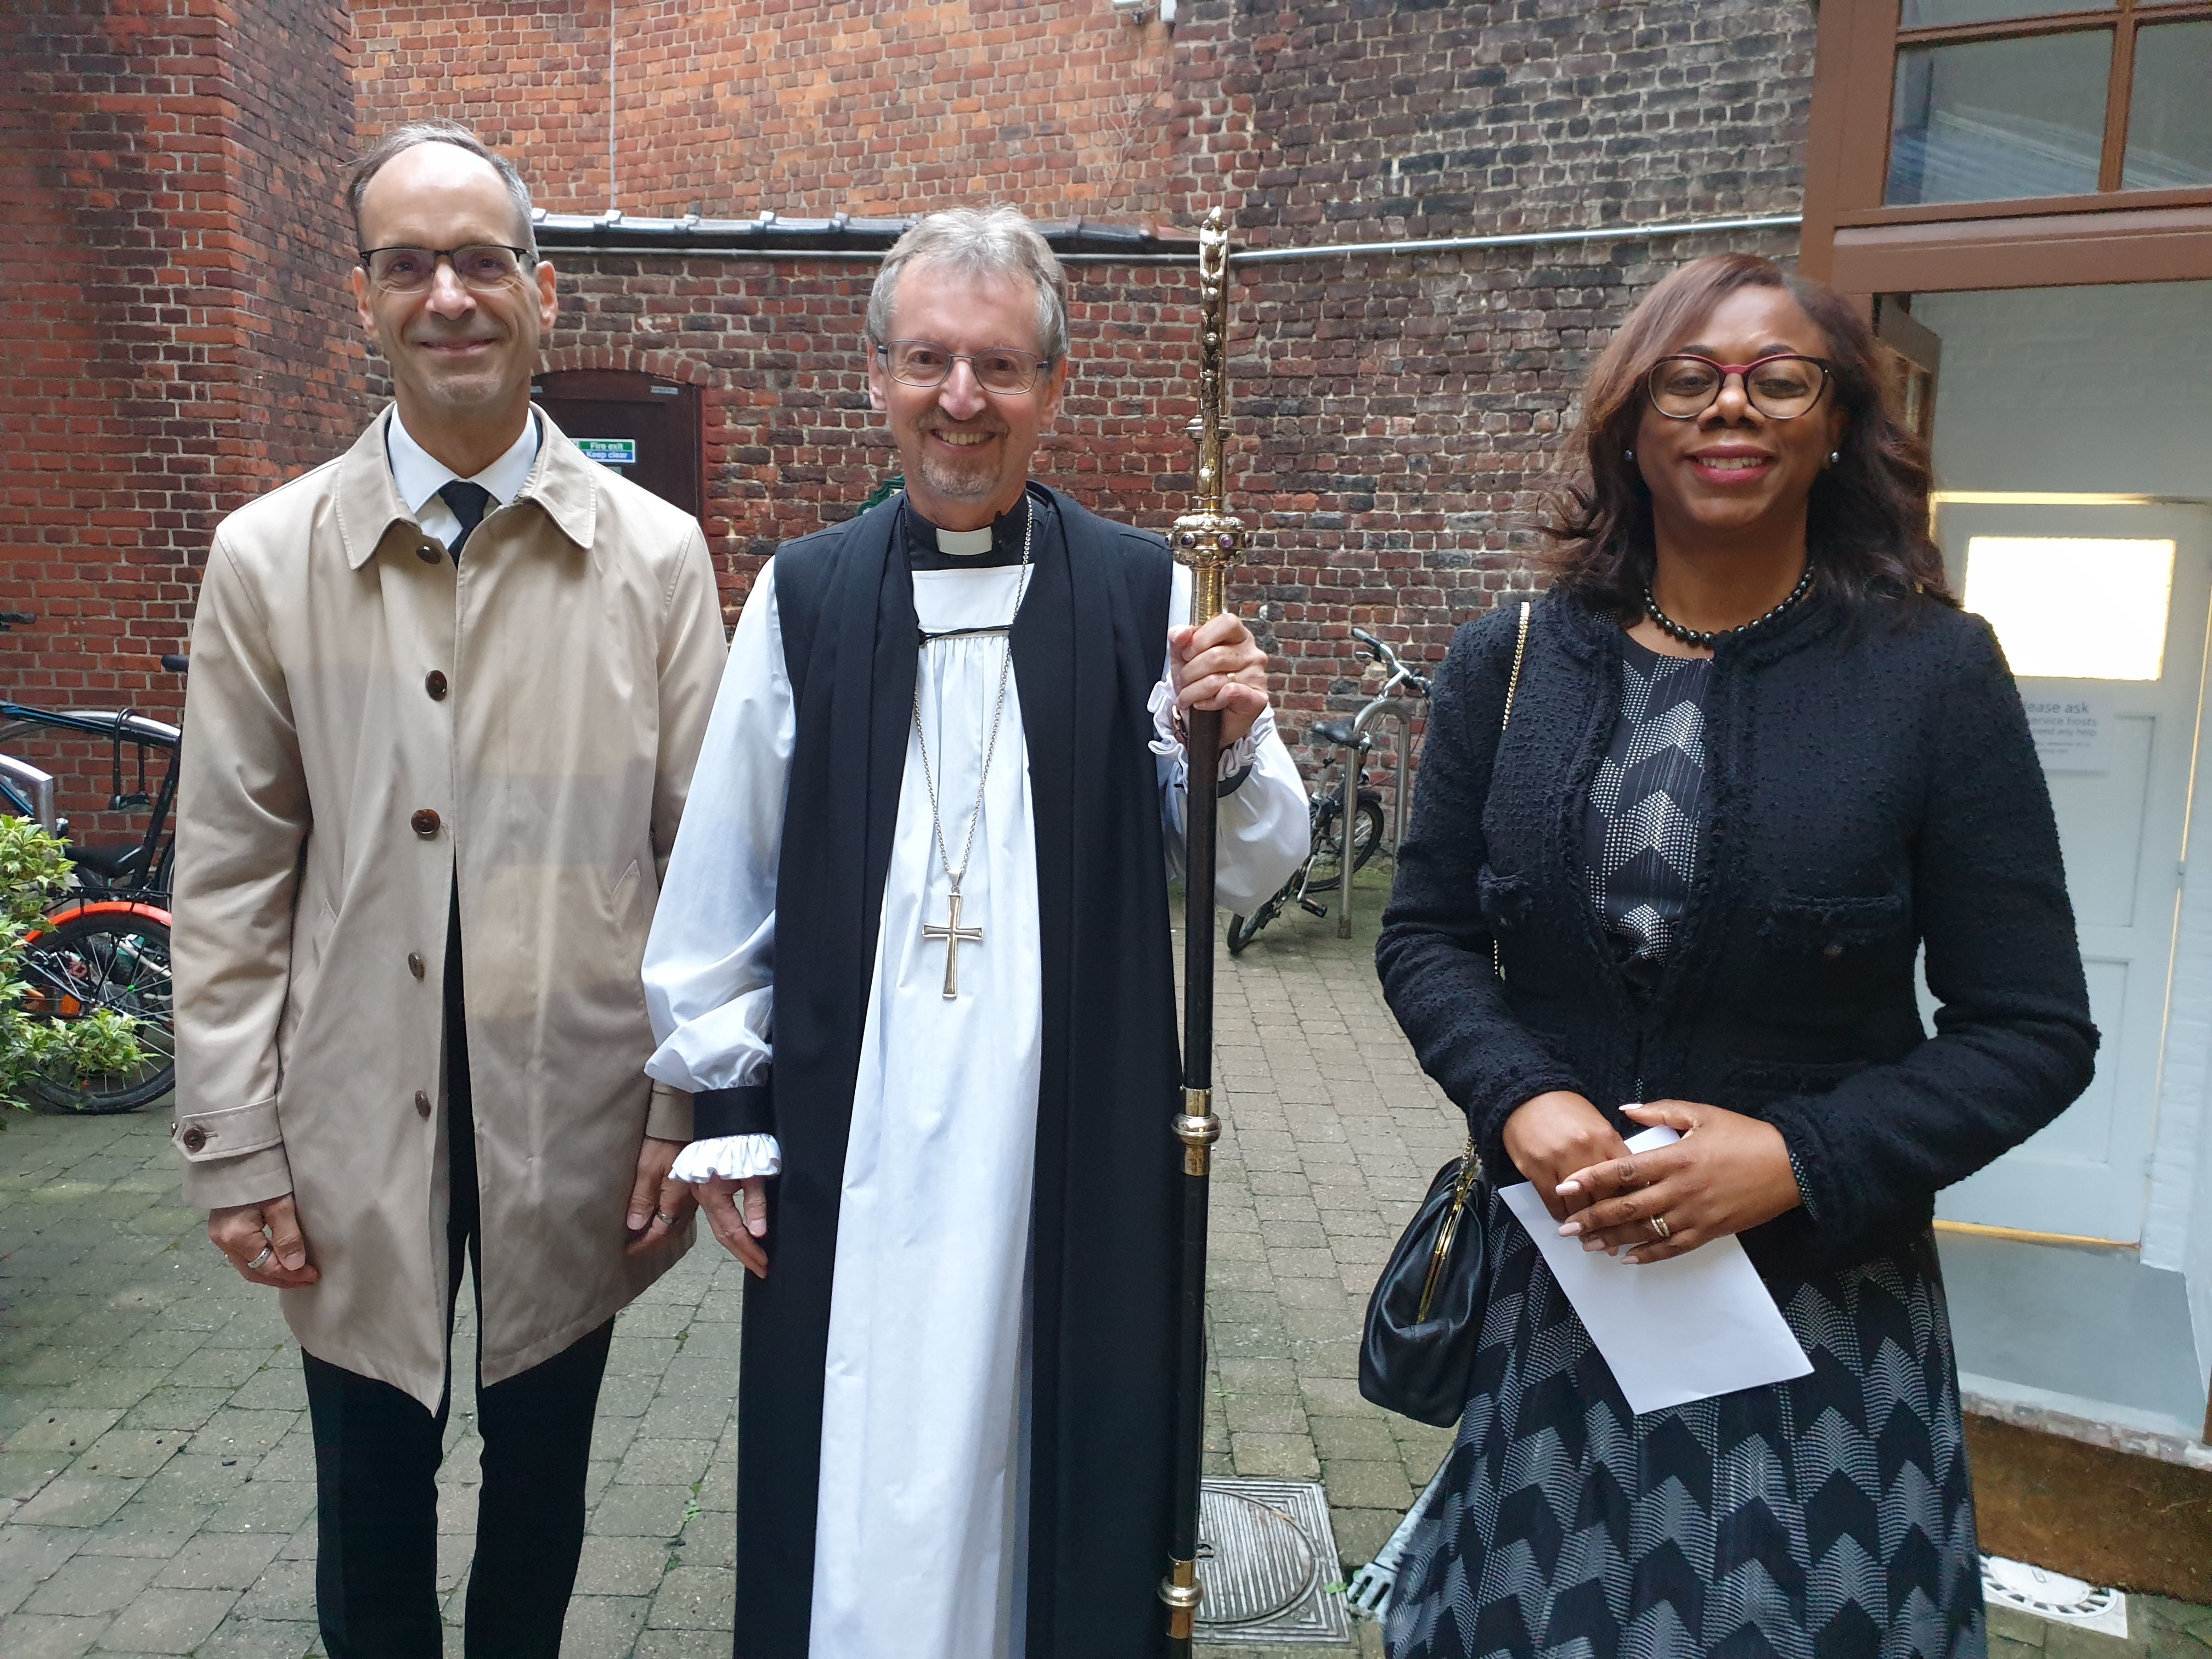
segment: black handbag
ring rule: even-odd
[[[1412,1224],[1401,1236],[1370,1298],[1360,1353],[1359,1385],[1364,1398],[1392,1412],[1443,1428],[1456,1424],[1468,1395],[1487,1298],[1484,1233],[1487,1190],[1472,1142],[1465,1152],[1443,1165]]]
[[[1378,1279],[1367,1309],[1360,1354],[1359,1386],[1364,1398],[1390,1411],[1435,1426],[1448,1427],[1457,1423],[1470,1391],[1487,1300],[1485,1231],[1489,1189],[1471,1136],[1464,1153],[1443,1165]],[[1520,679],[1530,619],[1530,603],[1521,603],[1516,646],[1500,729],[1502,739]],[[1493,970],[1503,977],[1502,954],[1493,939]]]

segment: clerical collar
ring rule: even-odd
[[[1049,495],[1034,484],[1025,492],[1025,500],[999,516],[988,528],[952,532],[931,523],[913,505],[910,496],[902,500],[901,538],[911,570],[924,571],[987,568],[1019,564],[1029,526],[1028,514],[1037,514],[1036,533],[1041,538],[1055,520]]]
[[[969,558],[989,552],[994,545],[994,532],[991,526],[966,531],[957,531],[934,526],[936,548],[939,551],[955,557]]]

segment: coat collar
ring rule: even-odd
[[[411,548],[423,534],[398,495],[388,459],[386,424],[395,415],[388,404],[339,461],[335,500],[337,526],[349,568],[357,570],[389,542],[398,538]],[[538,456],[527,479],[511,506],[517,508],[533,503],[566,538],[580,549],[589,549],[594,534],[599,484],[595,468],[541,409],[532,409],[544,430]]]

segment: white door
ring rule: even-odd
[[[2141,1239],[2158,1101],[2188,800],[2203,689],[2208,601],[2212,603],[2212,513],[2190,507],[1995,506],[1949,503],[1941,511],[1941,539],[1954,584],[1996,628],[2032,714],[2055,809],[2094,1019],[2103,1036],[2093,1080],[2084,1095],[2051,1125],[1975,1176],[1940,1195],[1937,1214],[1945,1219],[2126,1243]]]

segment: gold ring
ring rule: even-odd
[[[1668,1240],[1671,1236],[1671,1227],[1663,1215],[1650,1218],[1648,1224],[1654,1234],[1662,1241]]]

